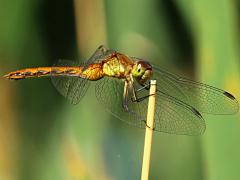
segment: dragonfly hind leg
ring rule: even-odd
[[[131,98],[132,102],[140,102],[144,100],[150,96],[155,95],[153,94],[147,95],[139,98],[137,95],[137,93],[143,90],[149,90],[150,88],[150,81],[149,83],[142,85],[142,87],[137,89],[136,91],[133,85],[133,88],[132,86],[133,93],[133,97]]]
[[[131,98],[132,102],[140,102],[153,95],[156,95],[154,94],[149,94],[151,95],[147,95],[139,98],[134,99],[134,97]]]
[[[149,87],[149,85],[146,85],[136,90],[135,89],[133,86],[133,97],[131,98],[132,102],[140,102],[153,95],[156,95],[154,94],[149,94],[142,97],[138,97],[137,94],[137,92],[139,92],[143,90],[144,88],[146,91],[146,87]]]

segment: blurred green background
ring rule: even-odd
[[[240,0],[123,0],[119,1],[101,0],[50,1],[44,0],[0,0],[0,71],[1,75],[20,68],[36,66],[51,66],[58,58],[86,60],[100,44],[104,44],[111,48],[130,55],[143,58],[175,73],[227,90],[240,99],[239,69],[240,53]],[[140,179],[144,134],[143,130],[129,126],[107,113],[103,107],[97,102],[93,86],[78,106],[71,106],[53,87],[50,80],[44,78],[13,82],[0,78],[0,180],[79,180],[131,180]],[[161,133],[154,133],[150,178],[152,180],[240,180],[240,120],[239,114],[231,116],[218,116],[204,115],[208,129],[202,137],[193,137],[172,135]]]

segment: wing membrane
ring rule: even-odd
[[[82,98],[85,94],[90,84],[88,79],[81,78],[77,75],[64,75],[55,76],[55,72],[52,75],[52,81],[56,89],[73,104],[77,104]],[[97,49],[89,59],[85,62],[80,64],[79,62],[68,60],[60,60],[52,66],[53,73],[55,68],[57,72],[57,67],[62,67],[66,66],[69,67],[73,67],[82,66],[84,71],[91,63],[95,63],[105,59],[109,56],[115,51],[108,49],[102,45],[97,48]],[[90,73],[89,76],[91,76]]]
[[[237,112],[239,108],[238,101],[229,93],[223,90],[201,83],[189,80],[185,78],[175,75],[171,74],[168,72],[164,71],[157,67],[154,67],[153,72],[154,76],[153,79],[156,79],[158,84],[158,90],[177,98],[185,103],[190,105],[194,107],[201,112],[205,113],[216,114],[233,114]]]
[[[205,130],[205,123],[200,113],[194,108],[182,102],[175,98],[170,96],[163,92],[157,91],[156,110],[154,130],[174,134],[197,135],[202,134]],[[98,100],[115,116],[120,119],[129,124],[141,128],[146,128],[146,122],[147,108],[148,98],[144,98],[141,102],[133,102],[131,99],[131,92],[127,99],[129,111],[125,111],[122,107],[123,93],[124,83],[122,80],[111,78],[104,78],[97,82],[96,87],[96,95]],[[139,98],[148,95],[148,91],[144,89],[137,93]],[[134,85],[137,86],[137,84]]]
[[[135,103],[135,104],[131,102],[131,98],[129,95],[127,98],[128,105],[129,111],[125,111],[122,105],[123,101],[123,97],[124,81],[120,79],[119,79],[107,77],[97,81],[95,88],[96,96],[99,102],[104,105],[105,108],[116,117],[121,120],[133,126],[144,128],[145,126],[145,114],[141,110],[145,111],[146,107],[146,103],[145,102],[139,103]]]
[[[52,74],[51,78],[52,82],[55,87],[59,92],[59,93],[65,97],[69,100],[71,104],[75,104],[79,103],[79,102],[85,94],[90,84],[87,79],[80,78],[79,76],[63,76],[65,75],[58,76],[54,76],[54,74]],[[53,72],[56,67],[65,67],[65,66],[69,67],[74,66],[72,67],[80,66],[84,66],[84,64],[79,64],[78,62],[67,60],[58,60],[58,62],[57,63],[53,65]]]
[[[173,134],[192,135],[199,135],[204,133],[205,129],[205,123],[200,113],[194,108],[184,103],[173,97],[172,97],[167,94],[160,91],[157,91],[156,109],[155,118],[155,129],[158,131],[165,132]]]

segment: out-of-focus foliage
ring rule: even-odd
[[[173,72],[228,90],[240,99],[239,70],[240,48],[239,44],[240,36],[240,3],[235,0],[182,0],[174,1],[152,0],[123,0],[119,1],[101,0],[50,1],[44,0],[0,0],[0,74],[4,74],[17,68],[52,65],[57,59],[75,59],[86,60],[100,44],[105,44],[109,47],[130,55],[143,58]],[[69,105],[57,92],[47,78],[26,80],[13,82],[0,78],[0,92],[1,96],[0,107],[0,179],[6,180],[25,179],[43,180],[64,179],[78,179],[127,180],[140,179],[144,131],[127,125],[112,116],[97,101],[92,87],[78,106]],[[150,179],[179,180],[238,180],[240,176],[240,146],[238,142],[240,135],[240,128],[239,115],[229,116],[216,116],[204,115],[207,125],[207,129],[205,135],[201,137],[192,137],[172,135],[161,133],[154,133]]]

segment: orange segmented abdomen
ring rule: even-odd
[[[5,77],[9,79],[17,80],[21,79],[30,78],[34,78],[48,76],[72,76],[84,78],[91,80],[97,80],[103,77],[102,66],[101,64],[90,64],[85,70],[82,66],[70,67],[72,66],[66,67],[45,67],[29,68],[23,69],[8,73],[8,74],[3,77]]]
[[[40,67],[36,68],[28,68],[19,70],[12,72],[9,73],[4,76],[5,77],[9,79],[19,80],[20,79],[29,78],[45,76],[49,76],[51,72],[52,68],[53,67]]]

